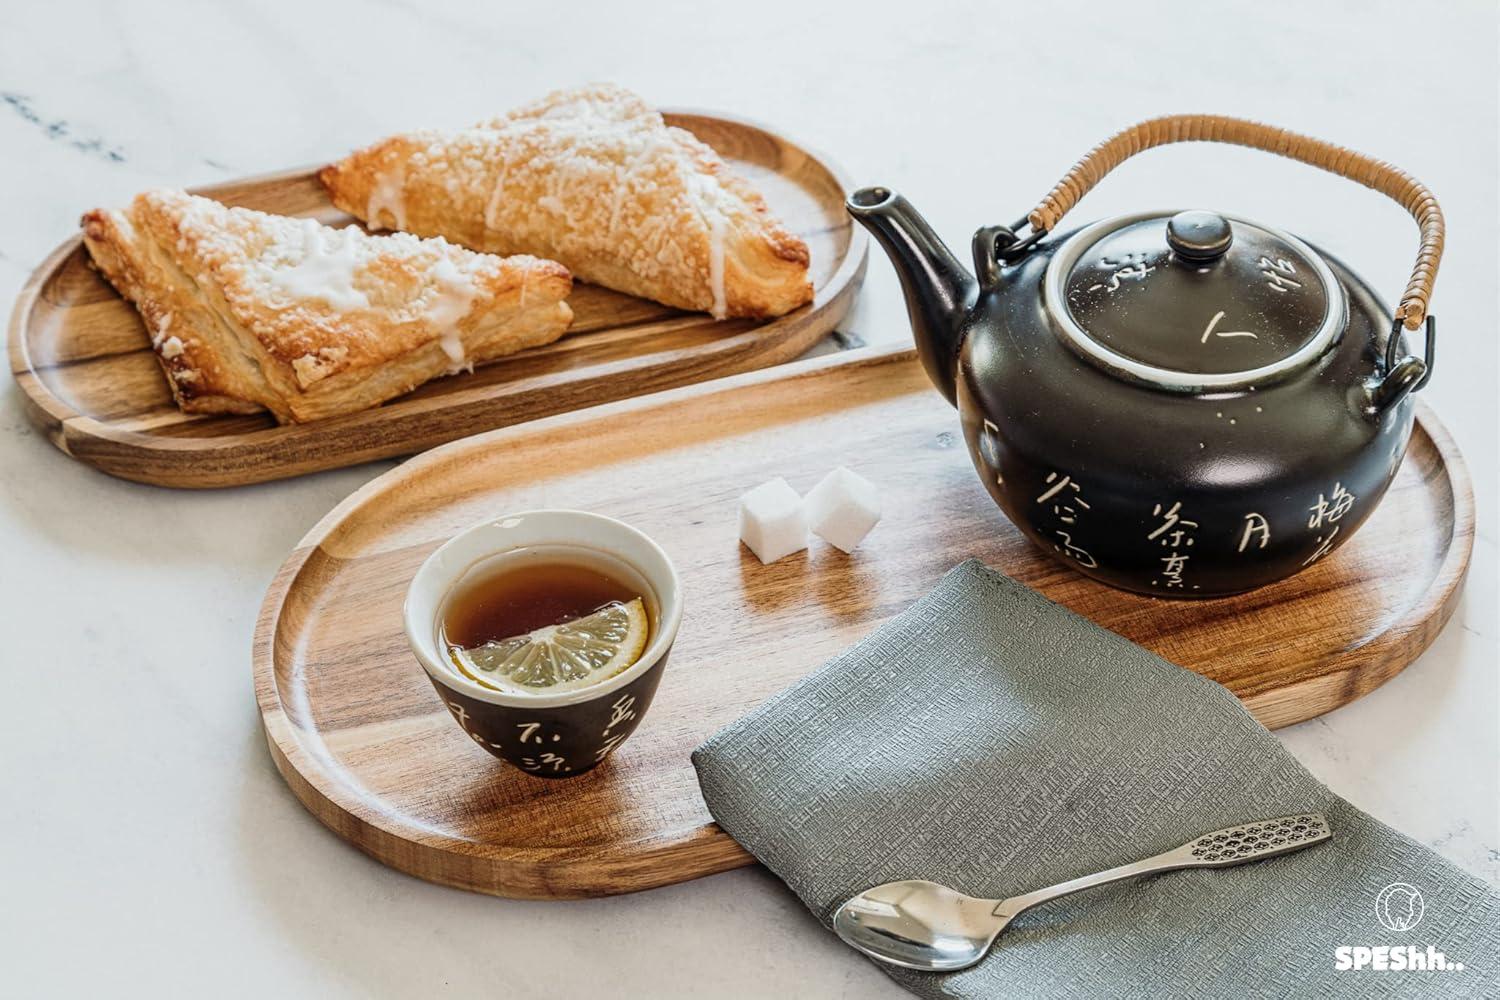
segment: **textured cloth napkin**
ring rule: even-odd
[[[1325,812],[1335,836],[1330,842],[1277,858],[1226,869],[1180,871],[1082,892],[1035,908],[1015,920],[980,965],[954,974],[921,973],[880,964],[902,986],[923,997],[1500,997],[1500,899],[1479,880],[1346,803],[1313,778],[1224,688],[1093,624],[972,560],[952,570],[932,593],[860,643],[709,740],[693,754],[705,800],[718,823],[788,885],[826,927],[841,901],[876,884],[907,878],[927,878],[979,897],[1006,897],[1142,858],[1222,827],[1304,811]],[[1409,946],[1440,951],[1463,971],[1337,970],[1337,948]],[[1397,881],[1419,890],[1425,911],[1416,927],[1392,932],[1377,917],[1377,896]],[[1388,912],[1411,900],[1405,889]]]

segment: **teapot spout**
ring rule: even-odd
[[[933,383],[955,406],[957,362],[967,315],[978,297],[978,284],[923,218],[901,195],[885,187],[868,187],[853,192],[846,201],[847,211],[871,232],[890,257],[900,279],[920,360]]]

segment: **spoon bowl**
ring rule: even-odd
[[[995,900],[976,899],[929,880],[907,880],[883,884],[850,899],[840,906],[833,919],[834,929],[845,942],[872,958],[902,967],[930,971],[954,971],[973,965],[983,957],[1010,919],[994,916]]]

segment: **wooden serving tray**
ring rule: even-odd
[[[845,179],[831,163],[757,125],[707,114],[668,111],[666,121],[694,132],[759,187],[776,214],[809,244],[815,300],[801,309],[772,321],[722,321],[579,283],[569,300],[576,317],[568,335],[551,345],[513,355],[469,373],[435,380],[381,407],[312,424],[278,427],[269,415],[187,415],[176,409],[136,311],[88,266],[88,255],[77,235],[60,246],[34,271],[15,304],[9,331],[11,368],[34,420],[64,453],[122,478],[168,486],[215,487],[274,479],[410,453],[491,428],[784,362],[802,355],[843,318],[863,277],[869,240],[843,210]],[[230,204],[342,225],[355,221],[332,206],[311,168],[201,188],[200,193]]]
[[[1347,703],[1389,680],[1426,648],[1453,611],[1473,545],[1473,505],[1468,476],[1454,443],[1429,410],[1421,408],[1408,456],[1384,502],[1348,545],[1296,577],[1240,597],[1195,602],[1154,599],[1109,589],[1039,554],[1002,516],[971,468],[954,413],[928,384],[914,353],[864,350],[583,411],[473,437],[419,456],[367,484],[320,521],[281,568],[265,599],[254,639],[254,684],[272,756],[298,798],[337,834],[388,865],[432,881],[511,897],[572,897],[640,890],[746,865],[753,860],[709,819],[688,755],[701,741],[903,610],[960,560],[974,555],[1075,611],[1227,686],[1270,728],[1302,721]],[[660,691],[640,730],[597,770],[568,781],[544,781],[516,771],[475,746],[453,722],[405,644],[400,611],[407,583],[428,553],[462,527],[512,511],[569,505],[618,516],[652,535],[671,554],[684,580],[685,616]],[[765,567],[737,542],[736,504],[743,491],[780,474],[803,492],[837,464],[847,464],[880,485],[886,516],[851,557],[815,540],[811,550]]]

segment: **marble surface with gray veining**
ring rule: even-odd
[[[1439,193],[1451,231],[1435,301],[1444,351],[1426,396],[1454,432],[1472,467],[1481,516],[1468,590],[1450,626],[1406,673],[1357,703],[1279,734],[1291,751],[1339,794],[1492,883],[1499,882],[1496,543],[1497,7],[1481,0],[1424,5],[1390,2],[947,4],[614,4],[358,3],[96,2],[7,5],[0,17],[0,300],[10,302],[34,266],[91,206],[119,204],[148,185],[188,186],[323,160],[396,129],[466,124],[563,84],[616,79],[659,103],[721,109],[765,121],[838,159],[857,181],[899,187],[960,247],[974,225],[1019,217],[1086,148],[1119,126],[1163,111],[1206,110],[1257,117],[1333,139],[1399,163]],[[289,795],[264,750],[249,675],[249,639],[261,594],[285,554],[323,512],[390,462],[228,492],[186,493],[117,482],[65,458],[30,428],[13,384],[0,390],[0,658],[6,692],[0,712],[0,993],[18,996],[185,995],[209,986],[220,996],[696,996],[861,997],[905,995],[821,929],[771,876],[755,868],[629,897],[564,903],[502,901],[430,885],[383,868],[330,835]],[[1138,208],[1206,205],[1278,223],[1339,254],[1393,299],[1415,252],[1415,230],[1397,207],[1356,186],[1248,151],[1199,147],[1157,152],[1126,165],[1078,209],[1079,221]],[[876,343],[908,337],[893,272],[878,257],[843,334]]]

